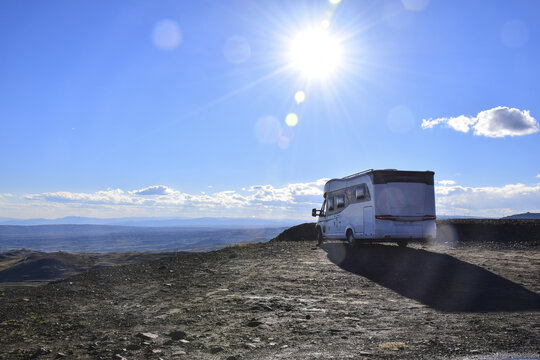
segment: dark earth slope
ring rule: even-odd
[[[485,355],[499,357],[538,357],[540,350],[540,249],[534,246],[525,248],[470,243],[456,248],[416,244],[406,249],[391,245],[366,245],[351,249],[340,243],[327,243],[321,248],[316,247],[314,241],[276,242],[238,246],[207,253],[191,254],[140,264],[113,267],[83,274],[38,288],[17,289],[0,293],[0,359],[30,358],[51,359],[58,357],[92,359],[312,359],[456,358],[462,359]]]
[[[0,254],[0,291],[13,288],[44,285],[53,280],[58,280],[84,272],[99,269],[105,267],[123,264],[139,263],[187,253],[188,252],[154,253],[144,253],[132,252],[116,253],[94,254],[76,254],[64,252],[54,252],[48,253],[38,252],[31,250],[24,249],[20,250],[14,250]]]

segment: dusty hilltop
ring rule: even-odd
[[[230,247],[217,251],[176,256],[139,264],[124,265],[92,271],[36,288],[16,289],[0,293],[0,359],[38,358],[129,359],[334,359],[436,358],[474,359],[520,357],[540,357],[540,248],[538,238],[539,222],[521,222],[522,229],[501,235],[504,224],[488,239],[473,235],[487,223],[480,221],[470,227],[455,222],[439,223],[445,237],[432,244],[413,244],[406,248],[389,245],[362,245],[351,249],[338,241],[317,248],[310,232],[313,225],[292,228],[272,242]]]

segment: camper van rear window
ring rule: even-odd
[[[339,208],[343,208],[345,205],[345,199],[344,195],[340,195],[336,196],[336,207]]]

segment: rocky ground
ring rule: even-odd
[[[145,262],[188,253],[186,252],[142,253],[136,252],[110,253],[99,253],[81,254],[62,252],[40,252],[24,249],[0,253],[0,291],[16,288],[45,285],[51,281],[63,279],[80,273],[112,266]]]
[[[112,267],[82,274],[38,288],[16,289],[0,293],[0,359],[40,358],[121,359],[331,359],[437,358],[476,359],[519,357],[539,358],[540,352],[540,246],[518,244],[413,244],[406,248],[389,245],[366,245],[349,248],[341,243],[327,243],[321,249],[312,241],[275,241],[268,243],[235,246],[208,253],[190,254],[139,264]]]

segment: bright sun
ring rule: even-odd
[[[291,50],[290,54],[293,66],[299,69],[302,73],[309,78],[325,78],[337,68],[341,62],[341,52],[338,40],[330,36],[326,30],[322,28],[311,28],[302,32],[295,38],[291,41]]]

